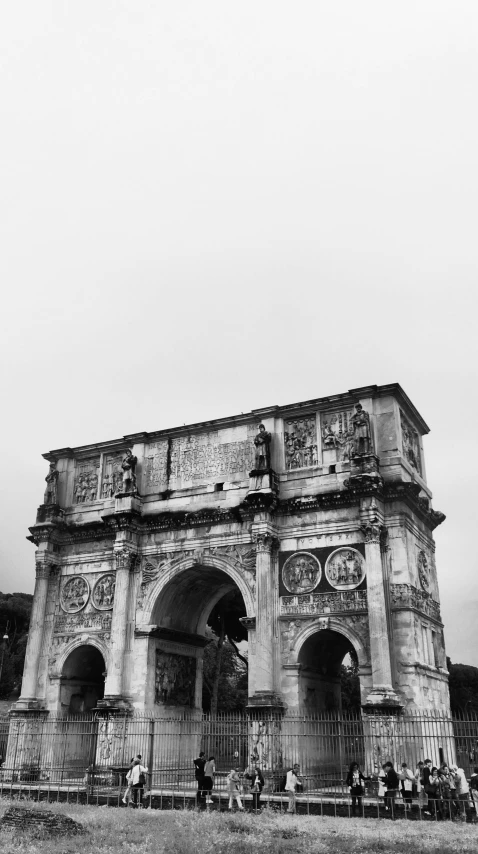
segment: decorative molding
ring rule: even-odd
[[[430,562],[426,553],[424,550],[419,550],[417,556],[417,564],[418,578],[425,593],[429,594],[430,582]]]

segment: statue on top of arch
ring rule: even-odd
[[[370,420],[369,413],[365,411],[359,402],[355,407],[356,411],[351,418],[351,423],[353,427],[353,456],[360,456],[373,453],[372,446]]]
[[[123,472],[122,493],[137,493],[136,473],[137,457],[133,455],[131,450],[129,448],[124,455],[121,465]]]

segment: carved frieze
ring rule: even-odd
[[[247,440],[225,443],[220,443],[218,433],[210,433],[186,436],[173,439],[171,445],[171,478],[183,481],[190,481],[200,477],[215,479],[226,475],[250,471],[254,465],[254,455],[255,451],[253,443]]]
[[[392,584],[390,587],[392,608],[413,608],[430,617],[441,622],[440,609],[439,603],[435,601],[425,592],[409,584]]]
[[[100,612],[92,611],[87,613],[70,614],[66,615],[60,614],[55,618],[54,630],[55,634],[62,635],[69,635],[84,631],[86,629],[94,631],[99,631],[110,632],[112,616],[111,611],[102,613]]]
[[[322,443],[323,451],[331,451],[335,450],[337,461],[347,461],[351,459],[354,453],[354,435],[353,410],[342,410],[337,412],[325,413],[321,414],[321,425]]]
[[[407,459],[410,464],[420,475],[422,474],[419,437],[418,433],[400,409],[400,418],[402,437],[402,454]]]
[[[316,415],[294,419],[285,421],[284,430],[284,441],[286,469],[290,470],[318,465],[317,429],[316,420]]]
[[[81,504],[97,500],[98,495],[99,469],[100,462],[99,457],[83,461],[77,461],[76,468],[76,472],[73,491],[75,504]]]
[[[320,580],[322,572],[320,563],[316,557],[310,553],[306,552],[298,552],[287,559],[282,570],[282,580],[287,590],[291,593],[307,593],[311,591],[316,587]]]
[[[156,649],[155,678],[155,703],[160,704],[179,705],[193,707],[195,699],[196,667],[196,659],[188,656],[169,653]]]
[[[356,549],[350,548],[339,548],[332,553],[328,558],[326,563],[325,572],[326,577],[330,584],[337,590],[351,590],[360,585],[365,576],[365,560],[361,554]]]
[[[84,608],[87,604],[90,592],[90,587],[88,581],[82,576],[74,576],[68,578],[63,582],[60,595],[60,604],[62,609],[69,614],[75,614]]]
[[[282,615],[295,614],[319,614],[336,613],[352,611],[367,611],[367,592],[364,590],[359,591],[355,590],[341,592],[288,596],[281,597],[280,602],[280,612]]]
[[[100,577],[96,582],[93,588],[92,598],[92,602],[95,608],[99,610],[109,610],[113,608],[115,587],[115,574],[109,573]]]

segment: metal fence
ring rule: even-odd
[[[287,805],[287,796],[283,794],[285,773],[295,763],[299,764],[303,790],[297,800],[311,810],[350,809],[346,776],[350,762],[358,762],[368,780],[360,808],[364,811],[373,805],[379,813],[384,806],[378,795],[377,773],[385,761],[391,761],[398,770],[404,761],[413,772],[418,761],[430,758],[434,765],[457,763],[469,777],[478,761],[478,718],[470,714],[466,719],[437,713],[409,713],[402,715],[365,714],[361,716],[338,714],[314,713],[309,710],[290,710],[281,715],[253,713],[207,715],[197,712],[164,716],[95,714],[65,717],[41,712],[0,718],[0,753],[4,760],[0,772],[0,794],[68,798],[99,803],[120,803],[126,786],[125,775],[133,756],[141,754],[148,771],[146,793],[151,806],[195,804],[197,786],[192,759],[202,751],[216,759],[214,798],[227,799],[226,773],[235,766],[242,771],[253,761],[259,763],[266,779],[264,794],[270,805]]]

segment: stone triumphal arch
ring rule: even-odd
[[[426,477],[422,438],[429,428],[399,385],[361,387],[342,394],[168,430],[128,435],[114,441],[54,450],[44,455],[50,464],[44,498],[28,537],[36,547],[36,584],[22,690],[15,714],[43,711],[65,714],[91,710],[181,714],[201,707],[202,664],[208,618],[216,603],[235,590],[243,601],[243,624],[248,634],[249,708],[259,710],[340,709],[340,664],[349,653],[358,662],[362,703],[364,710],[449,710],[446,662],[437,582],[433,530],[445,517],[433,509]]]

